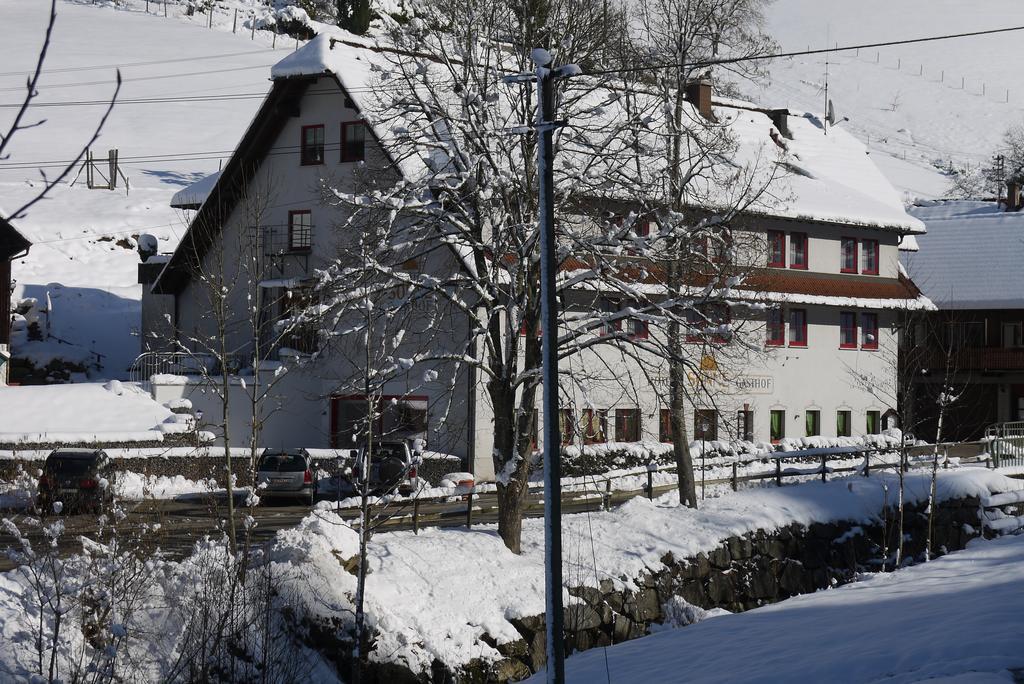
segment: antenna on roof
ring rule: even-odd
[[[831,111],[831,104],[828,97],[829,77],[829,53],[825,52],[825,69],[824,92],[824,116],[822,125],[823,133],[827,135],[828,124],[831,123],[830,115]],[[826,24],[826,49],[830,42],[830,25]]]

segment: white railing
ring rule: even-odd
[[[1019,466],[1024,465],[1024,421],[1016,421],[997,424],[989,427],[985,435],[991,439],[989,450],[992,457],[994,467],[998,467],[1015,465]]]
[[[215,370],[217,366],[216,359],[209,355],[199,355],[186,352],[169,352],[151,351],[139,355],[133,362],[129,369],[129,380],[136,383],[148,384],[152,376],[159,374],[194,375]]]

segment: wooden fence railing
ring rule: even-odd
[[[900,457],[899,449],[879,448],[838,447],[763,454],[746,461],[737,460],[728,465],[731,472],[727,477],[703,479],[703,487],[727,485],[735,492],[745,483],[773,480],[777,486],[782,486],[787,478],[820,477],[824,483],[831,474],[857,473],[867,477],[880,470],[893,470],[902,466],[905,471],[914,468],[931,467],[935,458],[943,467],[944,453]],[[430,497],[412,497],[407,500],[373,504],[372,508],[382,509],[388,507],[395,509],[387,518],[387,525],[410,525],[415,533],[427,522],[472,527],[476,518],[497,514],[498,504],[491,484],[457,489],[452,494]],[[636,470],[614,474],[571,478],[574,482],[563,484],[563,508],[592,502],[595,496],[600,497],[600,507],[605,510],[641,495],[651,499],[676,489],[676,483],[655,484],[656,473],[676,473],[675,465],[662,467],[652,464],[645,470]],[[531,483],[523,511],[524,517],[539,517],[543,515],[543,483]],[[631,489],[613,489],[615,480],[638,477],[647,481],[642,487]],[[763,472],[741,473],[739,467],[755,463],[772,463],[776,466]],[[858,457],[862,461],[854,466],[847,462]],[[450,508],[451,504],[465,502],[465,507]],[[354,516],[356,510],[344,509]]]

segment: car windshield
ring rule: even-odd
[[[373,460],[384,459],[397,458],[404,461],[406,454],[404,445],[400,444],[383,444],[374,447],[372,453]]]
[[[86,473],[95,462],[94,458],[90,457],[72,456],[51,456],[46,460],[45,469],[48,473],[64,475],[76,475]]]
[[[263,456],[260,465],[259,470],[263,471],[280,472],[294,472],[306,470],[306,462],[304,458],[301,454],[293,453],[270,453]]]

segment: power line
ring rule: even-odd
[[[266,64],[264,65],[254,65],[192,72],[124,78],[125,83],[142,81],[163,80],[175,78],[198,76],[243,71],[257,69],[266,69],[272,65]],[[108,85],[112,83],[109,79],[100,81],[86,81],[71,83],[53,84],[45,86],[46,89],[67,88],[101,85]],[[0,92],[23,91],[26,86],[0,87]]]
[[[179,63],[258,54],[266,54],[269,50],[252,50],[236,52],[167,59],[117,63],[111,64],[48,69],[43,69],[43,75],[57,73],[65,73],[122,68],[121,69],[143,66],[156,66],[174,63]],[[29,76],[34,72],[24,71],[11,71],[9,72],[0,72],[0,77],[19,76]]]
[[[759,55],[750,55],[739,57],[715,59],[691,62],[657,64],[653,65],[592,70],[582,70],[581,75],[606,75],[667,69],[696,68],[710,66],[802,56],[806,56],[862,49],[878,48],[979,36],[1020,31],[1024,30],[1024,25],[997,29],[992,29],[954,34],[947,34],[910,39],[851,45],[817,49]]]

